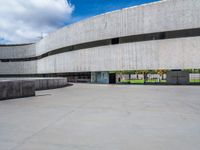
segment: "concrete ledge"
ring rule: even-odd
[[[22,80],[18,81],[4,81],[0,82],[0,100],[3,100],[15,98],[20,98],[24,97],[35,96],[35,86],[34,81],[27,81]]]
[[[35,87],[36,91],[51,89],[61,88],[66,86],[71,85],[67,82],[67,78],[48,78],[44,79],[46,78],[42,78],[40,79],[36,79],[34,80],[35,84]]]
[[[0,100],[4,100],[16,98],[20,98],[32,96],[35,96],[35,91],[45,90],[52,89],[61,88],[67,86],[68,86],[72,85],[67,82],[67,78],[20,78],[12,78],[8,79],[0,80]]]

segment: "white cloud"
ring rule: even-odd
[[[71,14],[73,10],[73,6],[66,0],[0,0],[0,44],[2,40],[3,42],[8,41],[5,43],[24,43],[33,42],[37,41],[39,36],[41,36],[41,33],[48,33],[53,31],[60,27],[64,26],[65,23],[69,22]]]

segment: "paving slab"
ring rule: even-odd
[[[135,149],[142,150],[175,150],[179,149],[184,150],[200,150],[200,86],[154,86],[132,85],[110,85],[76,84],[72,86],[60,89],[36,92],[37,97],[25,98],[19,100],[5,101],[0,101],[0,149],[5,150],[83,150],[131,150]]]

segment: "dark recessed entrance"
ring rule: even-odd
[[[115,84],[116,82],[116,74],[114,73],[110,73],[109,76],[109,84]]]

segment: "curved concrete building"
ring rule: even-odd
[[[108,82],[108,72],[112,71],[135,70],[152,70],[163,69],[167,70],[198,69],[200,68],[200,5],[199,0],[163,0],[163,1],[137,6],[132,7],[104,14],[96,16],[74,24],[65,27],[49,35],[37,43],[24,45],[4,45],[0,46],[0,72],[1,76],[47,76],[66,75],[71,74],[75,75],[84,74],[92,74],[92,81],[97,82],[98,78],[103,82]]]

